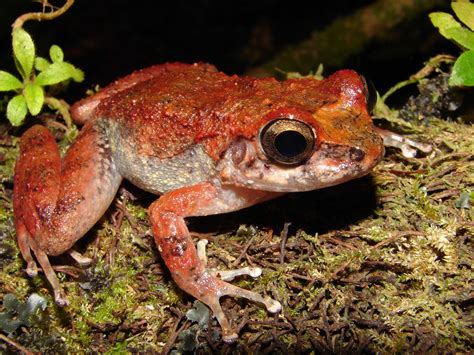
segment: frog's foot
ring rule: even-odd
[[[417,154],[417,150],[429,155],[433,148],[430,144],[423,143],[412,140],[388,130],[383,129],[376,127],[376,130],[380,135],[383,139],[384,146],[394,147],[401,150],[404,157],[411,158],[415,157]]]
[[[21,218],[16,218],[15,220],[17,239],[20,251],[24,259],[27,263],[26,272],[29,277],[35,277],[38,273],[37,265],[32,256],[29,243],[29,234]]]
[[[282,310],[281,304],[277,301],[269,297],[264,297],[257,293],[244,289],[235,286],[223,281],[205,269],[202,273],[196,272],[192,272],[187,274],[177,273],[173,273],[173,277],[180,287],[210,307],[222,329],[222,339],[226,342],[232,342],[237,339],[238,335],[233,330],[220,305],[220,298],[223,296],[232,296],[245,298],[251,301],[263,304],[269,313],[276,313]]]
[[[199,260],[194,268],[188,269],[174,270],[172,273],[174,279],[180,288],[189,293],[210,307],[222,329],[222,337],[225,342],[233,342],[237,337],[224,313],[220,304],[220,298],[223,296],[232,296],[245,298],[254,302],[263,304],[269,313],[276,313],[282,310],[281,304],[277,301],[269,297],[264,297],[257,293],[234,286],[220,279],[213,270],[207,270]]]
[[[84,256],[78,252],[74,250],[70,249],[68,252],[68,253],[74,260],[79,266],[83,267],[91,265],[93,261],[93,259],[89,258]]]
[[[199,242],[197,251],[187,228],[183,217],[188,216],[221,213],[242,208],[259,200],[268,199],[267,193],[238,188],[224,190],[207,183],[201,184],[176,190],[164,195],[149,207],[149,213],[156,242],[162,257],[179,287],[210,307],[217,319],[222,329],[222,336],[224,341],[231,342],[237,338],[237,334],[233,331],[222,309],[219,301],[222,296],[238,296],[263,304],[269,312],[274,313],[281,311],[281,304],[269,297],[264,297],[254,292],[234,286],[222,280],[219,276],[229,279],[241,274],[259,275],[261,270],[254,268],[247,268],[232,271],[229,273],[206,269],[207,262],[204,250],[206,241]]]
[[[37,276],[38,272],[37,265],[32,256],[31,251],[33,251],[47,279],[50,283],[53,289],[55,301],[59,306],[66,306],[68,303],[57,277],[53,269],[45,252],[39,247],[34,239],[30,235],[25,226],[21,217],[17,215],[15,221],[18,244],[23,257],[27,263],[26,272],[28,276],[33,277]]]
[[[55,302],[58,306],[63,307],[68,306],[68,301],[63,290],[54,270],[53,269],[49,261],[47,254],[38,246],[36,242],[33,238],[29,238],[29,244],[35,255],[43,271],[53,290]]]
[[[27,274],[29,277],[33,277],[37,276],[38,272],[37,266],[35,261],[29,261],[28,263],[27,261],[27,266],[25,270]]]
[[[215,276],[225,281],[232,281],[235,277],[244,275],[248,275],[254,278],[260,277],[262,273],[262,269],[258,267],[246,267],[232,270],[224,270],[208,269],[211,275]],[[207,266],[206,246],[209,240],[203,239],[196,244],[197,250],[197,254],[199,259],[204,266]]]

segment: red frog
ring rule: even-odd
[[[264,304],[269,312],[278,312],[282,308],[278,301],[234,286],[219,277],[227,275],[207,269],[205,256],[195,248],[185,223],[185,217],[219,214],[238,210],[289,192],[309,191],[334,185],[366,175],[381,159],[384,151],[381,137],[374,128],[367,105],[368,95],[365,80],[354,71],[341,69],[322,81],[309,77],[282,81],[225,75],[209,64],[186,64],[174,63],[154,66],[131,74],[115,82],[96,94],[80,101],[71,108],[74,119],[85,126],[62,160],[53,136],[44,126],[35,125],[21,137],[20,154],[16,167],[14,193],[15,223],[20,250],[27,263],[27,274],[34,275],[38,272],[31,250],[53,288],[56,303],[66,305],[67,301],[47,256],[55,256],[69,251],[74,258],[78,256],[70,249],[98,220],[108,208],[124,178],[143,189],[161,196],[148,209],[155,241],[163,259],[179,287],[209,306],[220,323],[225,341],[232,341],[237,337],[221,309],[219,298],[224,295],[240,296]],[[260,269],[240,270],[259,275]]]

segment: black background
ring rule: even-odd
[[[349,14],[358,8],[374,2],[369,0],[314,1],[310,2],[298,0],[229,1],[215,0],[133,1],[117,0],[111,1],[77,0],[70,10],[60,18],[39,23],[30,20],[24,28],[31,33],[36,42],[38,55],[47,56],[50,44],[59,44],[64,50],[66,59],[85,71],[86,79],[83,84],[71,86],[69,102],[84,95],[85,90],[96,84],[104,85],[136,69],[168,61],[194,62],[199,61],[210,62],[228,74],[241,74],[271,58],[286,46],[307,38],[311,32],[323,28],[340,16]],[[345,66],[357,70],[370,78],[381,92],[417,71],[430,56],[444,52],[458,53],[456,48],[440,36],[431,24],[426,13],[412,21],[403,23],[387,35],[387,39],[382,43],[372,43],[361,53],[349,59]],[[0,35],[1,45],[0,70],[13,70],[10,33],[11,25],[16,17],[25,12],[41,10],[41,5],[27,0],[2,0],[0,19]],[[325,74],[337,69],[328,67]],[[440,10],[449,10],[448,0],[445,8]]]

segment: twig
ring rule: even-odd
[[[431,163],[429,167],[434,168],[443,163],[447,161],[460,159],[461,160],[470,159],[474,156],[472,153],[462,152],[455,152],[457,153],[453,153],[444,155],[437,159],[432,162]]]
[[[461,190],[459,189],[454,188],[454,189],[445,190],[435,194],[431,195],[431,198],[434,200],[441,200],[449,198],[449,197],[458,196]]]
[[[373,246],[372,249],[377,249],[388,244],[389,244],[395,240],[404,237],[416,236],[415,237],[426,235],[424,233],[417,231],[404,231],[402,232],[398,232],[384,240]]]
[[[69,131],[73,125],[71,116],[69,112],[69,105],[63,100],[57,99],[53,97],[45,96],[44,101],[47,105],[53,109],[57,110],[61,115],[63,117],[67,127]]]
[[[320,63],[324,63],[324,67],[339,67],[351,57],[355,56],[372,43],[386,39],[392,33],[394,28],[404,21],[407,21],[445,2],[441,0],[405,0],[401,1],[385,0],[371,1],[370,4],[346,16],[339,17],[325,28],[316,30],[301,42],[279,51],[277,56],[251,71],[247,75],[267,76],[273,74],[276,68],[280,68],[286,71],[292,71],[307,72],[315,67]]]
[[[231,263],[232,268],[233,267],[236,267],[240,262],[242,259],[246,254],[254,239],[256,235],[256,233],[253,233],[253,234],[244,247],[240,254],[235,261]]]
[[[288,236],[288,232],[289,226],[292,224],[287,222],[286,224],[285,222],[283,229],[281,233],[280,255],[280,264],[282,264],[284,263],[285,255],[285,248]]]
[[[396,91],[408,85],[413,84],[418,82],[429,75],[442,63],[452,63],[455,58],[449,55],[437,55],[429,60],[421,70],[414,74],[410,76],[409,80],[402,81],[396,84],[387,91],[381,98],[384,103],[387,98],[391,95]]]
[[[324,290],[320,292],[308,310],[308,313],[313,313],[320,303],[326,296],[326,289],[324,289]],[[308,289],[311,287],[307,287]],[[310,286],[309,284],[308,286]]]
[[[176,321],[175,326],[174,326],[170,336],[161,353],[161,355],[167,355],[171,350],[179,334],[185,329],[189,322],[185,321],[178,330],[179,323],[182,321],[183,317],[184,319],[184,314],[181,314],[179,319]]]
[[[33,355],[34,353],[30,351],[21,345],[17,342],[12,339],[9,338],[2,334],[0,334],[0,339],[4,341],[14,347],[20,351],[24,354],[29,355]]]
[[[114,237],[105,258],[107,264],[112,265],[114,264],[116,251],[117,251],[117,248],[120,237],[121,231],[121,227],[124,216],[123,210],[119,208],[112,216],[112,228],[114,232]]]
[[[66,0],[66,3],[60,8],[55,11],[49,12],[48,13],[42,12],[33,12],[24,14],[18,17],[15,21],[13,25],[13,30],[20,28],[22,28],[25,22],[31,20],[41,21],[46,20],[51,20],[57,18],[63,14],[74,4],[74,0]]]

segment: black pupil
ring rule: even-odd
[[[304,152],[307,146],[306,138],[300,133],[296,131],[289,130],[281,133],[276,136],[275,141],[275,147],[278,152],[283,155],[287,157],[294,157]]]

